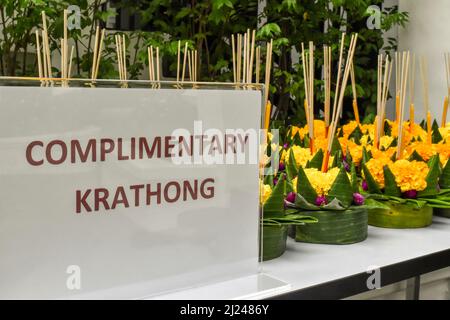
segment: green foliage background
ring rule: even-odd
[[[129,44],[128,69],[130,79],[140,78],[147,61],[147,45],[159,46],[163,57],[164,77],[175,76],[177,41],[188,42],[189,47],[199,51],[200,79],[204,81],[232,81],[232,63],[229,37],[234,33],[242,33],[261,24],[257,32],[257,40],[262,43],[274,38],[273,75],[271,83],[271,100],[277,107],[272,124],[295,124],[304,123],[303,101],[304,97],[302,70],[298,60],[292,61],[294,51],[300,52],[301,43],[313,40],[316,46],[316,79],[315,83],[316,105],[322,106],[323,96],[321,88],[322,45],[327,44],[333,47],[333,59],[336,64],[341,30],[346,30],[347,34],[358,31],[359,39],[355,56],[355,71],[361,116],[370,115],[376,108],[376,72],[377,54],[384,44],[382,33],[397,25],[404,27],[408,19],[407,12],[398,12],[396,7],[384,8],[381,17],[381,28],[370,30],[366,24],[369,15],[366,9],[373,4],[381,7],[382,0],[286,0],[280,1],[268,0],[264,11],[258,15],[258,0],[191,0],[187,1],[153,0],[127,1],[115,0],[114,5],[118,8],[124,8],[140,17],[141,28],[125,33]],[[62,36],[62,11],[70,5],[78,5],[81,10],[81,30],[71,31],[69,36],[76,41],[75,76],[88,78],[92,60],[94,25],[105,22],[114,12],[101,10],[102,0],[0,0],[0,75],[37,75],[36,59],[28,56],[28,52],[35,42],[34,27],[41,27],[41,10],[45,11],[50,20],[49,28],[52,49],[59,52],[59,40]],[[109,29],[98,78],[117,78],[114,35],[122,32]],[[390,38],[385,50],[396,50],[396,39]],[[351,89],[348,85],[346,105],[350,105]],[[325,21],[329,22],[331,26],[325,34],[324,29]],[[351,108],[345,108],[346,112],[351,116]],[[55,75],[60,71],[55,69]]]

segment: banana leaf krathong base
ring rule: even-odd
[[[450,218],[450,209],[434,208],[434,214],[435,214],[442,217]]]
[[[396,228],[400,229],[411,228],[420,228],[428,226],[432,223],[433,208],[427,205],[420,207],[414,204],[407,204],[396,203],[389,201],[384,202],[390,209],[368,209],[369,225],[386,228]]]
[[[300,226],[296,226],[295,240],[299,242],[317,243],[324,244],[350,244],[363,241],[367,238],[368,230],[368,216],[367,211],[364,207],[360,209],[351,209],[343,211],[320,211],[302,212],[318,219],[317,223]]]
[[[265,261],[269,260],[274,259],[280,256],[285,252],[286,248],[287,235],[288,227],[287,225],[264,225],[263,228],[263,232],[262,236],[263,240],[263,247],[262,260]]]

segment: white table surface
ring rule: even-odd
[[[334,245],[312,244],[297,242],[289,238],[286,252],[280,258],[262,263],[263,272],[291,284],[291,291],[302,289],[365,272],[375,266],[382,267],[445,250],[450,249],[450,219],[434,217],[432,225],[426,228],[414,229],[386,229],[369,226],[368,238],[362,242],[350,245]]]
[[[376,267],[383,267],[449,249],[450,245],[450,219],[434,217],[432,225],[426,228],[414,229],[389,229],[369,227],[368,237],[364,242],[348,245],[329,245],[301,243],[288,238],[287,250],[281,257],[261,264],[261,272],[264,281],[258,276],[232,280],[225,282],[176,292],[171,294],[156,296],[150,299],[252,299],[267,298],[288,292],[299,290],[331,281],[366,272]]]

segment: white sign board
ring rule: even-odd
[[[200,160],[197,164],[175,163],[172,156],[177,152],[187,152],[197,139],[199,123],[204,134],[210,128],[225,135],[215,142],[214,150],[220,155],[229,157],[248,142],[239,134],[226,134],[227,129],[259,130],[262,92],[246,90],[180,90],[158,89],[0,87],[0,298],[138,298],[163,292],[254,274],[258,266],[258,161],[235,164],[208,164]],[[172,134],[179,128],[193,133],[191,139],[177,140]]]

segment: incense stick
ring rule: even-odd
[[[252,83],[253,77],[253,68],[254,56],[255,44],[256,30],[253,30],[252,34],[251,49],[250,59],[249,76],[249,83]]]
[[[255,81],[256,83],[260,83],[260,59],[261,59],[260,55],[260,51],[261,49],[259,45],[256,49],[256,68],[255,66],[256,77]]]
[[[98,25],[96,28],[95,37],[95,39],[93,55],[93,59],[91,71],[91,78],[92,80],[96,79],[94,77],[95,75],[97,55],[98,45],[100,34],[100,30]]]
[[[160,84],[159,85],[160,80],[160,64],[159,51],[159,47],[156,47],[156,67],[157,65],[156,69],[157,75],[158,87]]]
[[[235,47],[235,43],[234,34],[231,35],[232,52],[232,56],[233,72],[233,81],[235,84],[237,79],[236,74],[236,58]]]
[[[52,77],[52,70],[51,59],[49,43],[48,38],[48,33],[46,16],[45,11],[41,11],[43,26],[43,41],[45,49],[44,48],[45,53],[47,69],[47,77],[51,79]]]
[[[37,57],[38,69],[39,78],[42,78],[43,76],[42,64],[41,53],[40,42],[39,38],[39,34],[38,30],[35,31],[36,41],[36,53]]]
[[[188,47],[188,43],[186,40],[185,44],[183,60],[182,73],[181,83],[182,82],[184,82],[185,77],[186,65],[187,61]]]
[[[340,114],[343,107],[343,101],[345,93],[345,89],[347,84],[350,69],[350,65],[354,55],[358,34],[351,35],[350,45],[345,66],[341,86],[340,84],[339,96],[337,105],[337,109],[333,113],[334,118],[333,119],[328,141],[328,153],[332,152],[331,151],[332,141],[335,134],[337,128],[337,124],[339,120],[338,115]],[[340,59],[341,61],[341,56]]]
[[[406,96],[406,90],[408,75],[409,64],[410,56],[410,51],[406,52],[403,52],[402,63],[401,81],[401,85],[400,92],[401,92],[400,99],[400,114],[398,126],[398,134],[397,155],[397,159],[400,159],[402,155],[403,145],[403,121]]]
[[[177,60],[177,83],[179,82],[180,72],[180,63],[181,47],[181,42],[179,39],[178,43]]]
[[[103,43],[105,34],[105,29],[102,29],[102,35],[101,33],[100,43],[98,49],[97,57],[96,62],[96,66],[95,70],[94,79],[97,79],[98,75],[99,67],[100,64],[103,47]]]
[[[271,69],[272,57],[272,52],[273,40],[271,40],[270,43],[267,43],[266,63],[265,82],[265,92],[264,105],[267,105],[269,94],[270,86],[269,88],[270,82]]]
[[[63,36],[64,42],[63,40],[64,46],[63,45],[64,55],[64,62],[63,60],[64,66],[64,74],[63,78],[67,78],[68,76],[68,28],[68,11],[66,8],[63,12],[63,27],[64,29]]]
[[[72,63],[74,52],[75,47],[72,44],[71,51],[71,52],[69,60],[68,74],[67,77],[69,79],[71,78],[72,70]]]
[[[352,102],[355,120],[359,126],[360,124],[359,111],[357,102],[357,98],[356,85],[354,69],[354,64],[352,61],[351,68],[350,72],[352,89],[353,97],[353,104]]]
[[[125,35],[122,35],[123,43],[122,41],[123,49],[123,66],[124,72],[123,77],[124,75],[124,80],[127,80],[127,63],[126,44],[126,40]]]
[[[304,43],[301,43],[302,55],[303,76],[304,81],[305,97],[304,105],[305,111],[305,115],[306,121],[309,128],[309,88],[309,73],[306,60],[307,58],[304,47]]]

